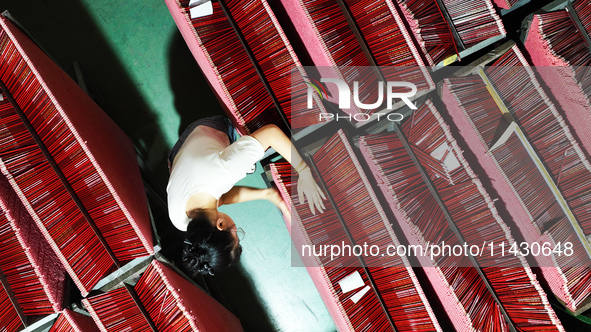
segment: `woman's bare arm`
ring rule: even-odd
[[[278,207],[284,215],[289,215],[290,211],[277,190],[273,188],[267,188],[261,189],[243,186],[235,186],[229,191],[220,197],[219,206],[261,199],[268,200]]]
[[[258,140],[266,151],[270,146],[283,157],[295,168],[299,175],[298,184],[298,196],[302,204],[307,199],[311,211],[314,215],[317,209],[321,214],[325,208],[323,201],[326,197],[312,176],[311,171],[293,145],[290,139],[275,125],[267,125],[253,132],[251,136]]]
[[[219,202],[218,206],[232,204],[249,201],[263,199],[268,199],[270,191],[275,189],[268,188],[260,189],[251,187],[241,186],[235,186],[230,190],[221,196]]]
[[[250,135],[259,141],[265,150],[271,147],[287,160],[291,164],[296,166],[303,160],[293,145],[289,137],[286,136],[280,128],[275,125],[271,124],[262,127]]]

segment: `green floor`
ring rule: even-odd
[[[150,175],[149,179],[157,192],[163,193],[167,181],[166,154],[186,125],[198,118],[222,112],[172,19],[163,0],[90,0],[42,1],[0,0],[0,11],[7,10],[70,76],[75,77],[75,63],[79,66],[91,94],[134,141]],[[248,331],[335,331],[334,326],[305,269],[291,267],[291,253],[289,236],[280,214],[270,203],[261,201],[241,204],[224,208],[247,233],[243,243],[243,258],[238,268],[215,277],[221,293]],[[167,227],[174,227],[161,217],[158,225],[165,245],[174,239],[176,233]],[[250,175],[239,184],[261,187],[265,185],[260,174],[260,164],[258,174]]]

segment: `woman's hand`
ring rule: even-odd
[[[261,189],[265,191],[265,193],[266,199],[273,203],[274,205],[278,207],[283,215],[287,217],[291,220],[291,213],[287,205],[280,194],[278,190],[274,188],[267,188],[265,189]]]
[[[314,215],[317,209],[321,214],[325,208],[322,201],[326,197],[317,184],[312,175],[310,170],[305,163],[290,139],[275,125],[270,124],[260,128],[250,135],[259,141],[264,149],[273,148],[291,164],[299,175],[298,186],[298,199],[303,205],[307,200],[311,211]]]
[[[297,185],[298,197],[301,204],[305,203],[307,199],[310,210],[315,216],[315,207],[319,213],[322,213],[325,208],[323,201],[326,198],[320,187],[318,185],[312,175],[311,171],[309,167],[305,167],[304,169],[299,172],[299,177]]]

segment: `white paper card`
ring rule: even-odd
[[[434,158],[441,161],[441,160],[449,148],[446,142],[442,142],[444,143],[441,145],[433,151],[432,152],[430,155]]]
[[[340,286],[343,293],[347,293],[360,287],[364,286],[364,282],[362,278],[359,273],[359,272],[356,271],[351,274],[345,277],[338,282]]]
[[[447,168],[450,172],[461,166],[460,162],[458,160],[453,152],[450,152],[446,157],[444,161],[443,162]]]
[[[190,15],[192,19],[195,18],[201,17],[213,14],[213,8],[212,3],[213,2],[209,1],[208,2],[195,6],[197,7],[190,8]]]
[[[357,303],[361,298],[364,295],[369,291],[370,287],[371,286],[367,285],[361,290],[350,298],[354,303]]]
[[[1,94],[0,92],[0,101],[3,101],[4,99],[2,92]]]

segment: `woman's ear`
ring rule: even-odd
[[[219,217],[218,217],[216,221],[216,228],[221,231],[225,230],[224,229],[224,225],[225,226],[223,222],[223,218]]]

